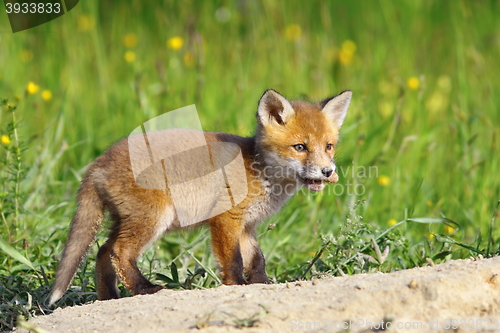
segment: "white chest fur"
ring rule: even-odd
[[[279,211],[289,198],[290,199],[300,186],[295,182],[284,182],[274,178],[261,179],[262,186],[264,190],[264,195],[252,203],[249,207],[245,215],[245,224],[254,224],[259,222],[270,215]]]

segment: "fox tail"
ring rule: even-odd
[[[104,208],[103,203],[91,179],[92,172],[88,172],[82,182],[77,197],[78,207],[71,224],[68,240],[62,254],[62,257],[56,274],[56,278],[50,296],[49,305],[53,304],[60,299],[68,288],[79,266],[91,245],[94,241],[102,223],[104,212]]]

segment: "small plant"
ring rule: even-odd
[[[16,276],[0,276],[0,329],[3,331],[14,328],[18,317],[29,319],[36,315],[47,314],[51,312],[43,306],[42,301],[44,297],[48,294],[49,286],[44,286],[40,287],[39,281],[26,279],[25,276],[20,275]]]
[[[18,133],[18,122],[16,118],[16,105],[9,103],[7,99],[0,99],[0,107],[10,115],[10,119],[5,129],[0,129],[4,132],[1,135],[1,145],[4,149],[4,153],[0,162],[0,201],[0,214],[6,233],[6,242],[9,244],[17,244],[22,243],[19,237],[19,233],[21,216],[23,212],[22,201],[24,194],[21,189],[21,184],[27,174],[28,168],[22,163],[22,154],[25,149],[24,143],[20,141]]]
[[[444,243],[455,245],[470,251],[471,255],[480,256],[485,258],[489,258],[500,254],[500,243],[497,238],[496,242],[492,235],[493,233],[496,218],[499,214],[500,201],[499,199],[492,215],[488,229],[488,236],[486,240],[486,247],[483,243],[483,238],[480,229],[478,229],[476,237],[476,245],[469,245],[458,241],[446,235],[438,234],[435,235],[436,239]],[[495,250],[495,246],[498,248]]]
[[[156,277],[157,279],[166,283],[165,287],[169,289],[174,289],[178,288],[187,289],[191,289],[195,288],[193,282],[198,276],[205,277],[206,271],[204,267],[202,267],[197,263],[195,267],[195,271],[187,270],[187,276],[184,282],[179,281],[179,275],[177,265],[173,261],[170,266],[171,274],[172,277],[169,277],[164,274],[156,273]]]
[[[371,239],[373,247],[376,257],[363,253],[359,253],[361,257],[362,257],[369,260],[369,261],[377,266],[379,270],[387,258],[389,253],[389,246],[387,245],[382,253],[379,246],[375,240],[374,238]]]
[[[0,253],[7,255],[0,257],[0,331],[14,328],[17,317],[29,318],[36,314],[41,314],[45,313],[40,304],[40,300],[48,293],[48,280],[43,271],[38,271],[27,255],[29,245],[22,232],[26,229],[25,213],[23,207],[25,194],[21,187],[29,168],[23,162],[23,153],[26,149],[24,143],[20,140],[18,132],[19,123],[16,116],[17,106],[11,103],[6,99],[0,99],[0,107],[2,112],[6,112],[9,119],[5,128],[0,128],[0,218],[1,222]]]
[[[202,263],[191,251],[192,248],[198,244],[202,245],[206,243],[207,238],[206,233],[190,244],[186,245],[176,258],[173,259],[170,265],[170,269],[171,277],[161,273],[155,273],[156,279],[165,283],[165,287],[169,289],[176,289],[180,288],[185,289],[191,289],[212,287],[222,284],[216,273],[211,269]],[[175,263],[180,258],[190,259],[194,260],[195,264],[194,272],[186,267],[179,269]],[[180,278],[180,271],[185,270],[186,277],[183,283]]]
[[[426,237],[422,242],[411,247],[405,236],[396,228],[402,224],[410,222],[427,224],[442,223],[448,226],[458,226],[455,222],[443,217],[406,218],[387,229],[381,230],[375,226],[362,222],[362,216],[357,213],[358,208],[365,201],[357,201],[350,210],[345,222],[337,236],[329,235],[321,235],[322,245],[310,262],[306,263],[306,268],[298,279],[305,279],[310,272],[310,277],[327,274],[336,275],[342,275],[377,271],[388,272],[395,270],[415,267],[423,265],[429,260],[442,260],[452,253],[451,248],[454,244],[461,245],[449,237],[445,240],[436,235],[433,245]],[[322,259],[323,253],[327,253],[326,257]]]

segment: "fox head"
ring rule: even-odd
[[[345,119],[352,95],[352,91],[345,91],[338,95],[324,100],[316,104],[299,101],[289,101],[277,92],[270,89],[265,92],[259,102],[257,116],[258,121],[257,134],[257,141],[259,152],[268,166],[272,166],[275,173],[281,177],[296,180],[298,185],[302,185],[313,191],[320,191],[325,187],[324,182],[335,182],[338,176],[335,172],[336,166],[333,160],[336,144],[339,139],[339,131]]]

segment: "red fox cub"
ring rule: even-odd
[[[352,92],[347,91],[316,104],[299,101],[290,101],[270,88],[263,95],[258,103],[256,136],[244,138],[232,134],[176,129],[157,131],[164,138],[172,138],[173,143],[167,144],[168,140],[157,140],[167,152],[196,134],[203,135],[207,145],[228,143],[238,148],[241,158],[241,169],[226,170],[224,190],[229,176],[245,185],[243,197],[235,201],[232,196],[230,209],[216,211],[224,199],[214,182],[209,182],[193,177],[186,184],[165,176],[168,185],[165,189],[147,185],[156,182],[154,172],[144,172],[140,183],[132,169],[130,138],[122,140],[111,147],[90,166],[78,191],[77,200],[78,207],[72,221],[68,240],[63,252],[50,298],[50,305],[60,299],[70,284],[80,263],[94,240],[103,220],[104,210],[108,210],[114,223],[106,243],[99,249],[96,262],[96,286],[99,300],[119,298],[118,282],[122,283],[132,294],[150,294],[162,290],[161,286],[152,284],[142,275],[137,266],[137,259],[147,247],[165,232],[205,224],[211,229],[213,251],[219,264],[223,284],[269,283],[265,270],[265,260],[256,239],[256,225],[265,218],[274,213],[302,186],[312,191],[321,191],[326,184],[338,181],[333,159],[335,146],[351,100]],[[195,153],[185,155],[183,164],[176,160],[159,164],[164,168],[160,175],[175,169],[179,177],[197,172],[205,166]],[[186,223],[186,218],[194,209],[197,219]],[[198,186],[209,186],[209,191],[198,191]],[[174,182],[179,190],[174,193]],[[216,159],[210,154],[210,162]]]

